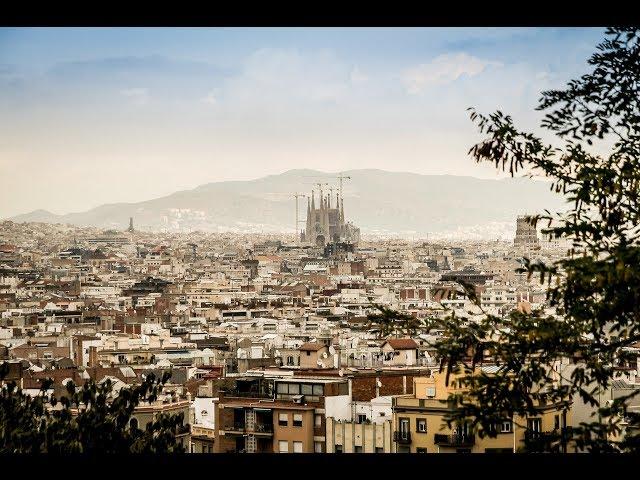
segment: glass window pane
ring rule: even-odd
[[[300,385],[298,384],[289,384],[289,394],[297,395],[300,394]]]

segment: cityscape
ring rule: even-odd
[[[639,29],[333,29],[335,41],[323,30],[187,29],[180,31],[65,29],[0,29],[0,35],[0,99],[10,132],[0,145],[0,453],[59,453],[318,454],[565,453],[637,451],[640,432],[640,234],[638,230],[638,70],[611,68],[610,57],[638,67]],[[497,108],[522,113],[525,127],[543,118],[523,113],[542,91],[544,108],[557,108],[540,123],[567,144],[559,157],[536,137],[519,131]],[[609,138],[612,129],[617,136],[610,157],[576,145]],[[58,62],[37,74],[28,69],[46,59],[40,48],[50,40]],[[430,63],[418,63],[407,41],[423,41]],[[358,46],[358,40],[390,42],[376,56]],[[546,61],[548,45],[566,45],[565,58]],[[579,78],[596,46],[605,53],[592,57],[593,75]],[[218,64],[194,46],[206,38]],[[129,42],[114,58],[113,40],[120,35]],[[587,86],[558,92],[574,76]],[[11,47],[21,48],[34,64],[20,63]]]
[[[142,428],[154,412],[183,412],[185,429],[179,439],[189,451],[198,453],[261,452],[343,453],[366,452],[438,452],[512,450],[524,440],[524,431],[505,421],[497,439],[482,440],[462,430],[440,430],[444,408],[437,403],[449,394],[431,345],[438,332],[424,331],[408,336],[399,331],[384,339],[367,318],[381,304],[420,318],[447,314],[448,309],[467,311],[474,306],[457,284],[458,279],[472,282],[481,294],[481,306],[498,315],[515,308],[528,311],[545,305],[545,287],[515,272],[524,258],[552,260],[566,253],[566,245],[542,240],[524,216],[514,219],[512,241],[433,243],[392,240],[367,241],[344,212],[349,210],[339,195],[332,201],[329,195],[307,201],[305,227],[299,236],[222,233],[157,233],[136,231],[135,218],[129,218],[129,228],[118,231],[56,224],[3,222],[0,249],[1,353],[24,392],[38,393],[42,379],[52,377],[51,393],[63,393],[66,381],[111,379],[117,389],[133,384],[150,372],[172,372],[161,399],[135,410],[133,420]],[[586,405],[580,411],[555,404],[540,411],[540,429],[552,429],[555,422],[578,422],[590,413]]]

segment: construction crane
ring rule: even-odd
[[[299,244],[299,241],[298,230],[300,222],[299,217],[299,206],[298,199],[301,198],[306,198],[309,196],[297,192],[292,195],[295,199],[296,208],[295,209],[296,214],[295,227],[294,231],[295,233],[295,245]]]
[[[317,185],[319,190],[320,195],[320,199],[322,199],[323,193],[322,191],[323,187],[323,186],[327,186],[330,184],[328,183],[314,183],[314,185]]]
[[[347,180],[346,179],[350,180],[352,177],[350,176],[344,175],[340,172],[337,176],[333,176],[328,178],[333,178],[338,179],[339,183],[339,190],[340,198],[342,198],[343,192],[343,180]],[[306,177],[309,178],[326,178],[328,177],[309,176]],[[315,185],[320,185],[316,183]],[[329,185],[325,183],[324,185]]]

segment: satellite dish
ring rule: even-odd
[[[329,354],[333,355],[337,352],[336,351],[332,344],[330,347],[329,345]]]
[[[343,369],[339,369],[338,375],[341,377],[345,374],[344,373]]]
[[[323,352],[321,356],[321,358],[327,358],[327,356],[328,356],[326,352]]]
[[[319,367],[320,367],[324,366],[323,362],[319,360],[318,359],[317,364]]]
[[[279,350],[275,350],[275,355],[276,357],[280,357],[281,355],[280,351]]]

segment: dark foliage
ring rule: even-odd
[[[47,393],[53,383],[50,379],[42,382],[40,394],[33,397],[24,393],[14,382],[6,382],[0,388],[0,453],[46,453],[63,454],[74,453],[97,454],[138,453],[182,453],[183,448],[176,440],[176,433],[184,428],[182,415],[160,414],[142,430],[130,424],[135,408],[143,402],[153,403],[171,374],[165,373],[163,377],[157,379],[151,373],[141,385],[128,388],[122,388],[117,395],[113,395],[113,386],[109,379],[99,383],[88,381],[81,387],[76,387],[71,381],[66,384],[66,394],[58,398]],[[0,381],[6,376],[6,363],[0,366]]]
[[[506,316],[483,315],[481,319],[450,316],[443,320],[432,320],[429,327],[445,330],[437,348],[448,374],[454,373],[467,390],[450,398],[458,407],[448,421],[468,421],[483,434],[494,436],[490,425],[514,415],[534,415],[536,405],[553,402],[563,405],[579,399],[594,407],[596,413],[590,421],[575,428],[538,435],[528,432],[526,445],[528,451],[567,451],[567,447],[595,452],[612,451],[638,451],[637,418],[627,411],[628,396],[601,406],[598,393],[609,387],[618,366],[625,363],[626,349],[640,339],[640,30],[611,28],[589,61],[593,71],[569,83],[566,89],[543,92],[538,109],[546,111],[542,127],[554,133],[562,147],[547,145],[533,134],[518,131],[510,117],[498,111],[486,117],[471,109],[471,118],[487,138],[472,148],[469,153],[479,162],[489,162],[513,175],[543,176],[552,180],[551,189],[567,198],[567,211],[530,216],[530,223],[544,225],[542,233],[550,238],[570,239],[572,245],[565,258],[548,265],[527,260],[522,270],[547,285],[549,303],[557,314],[513,312]],[[489,359],[500,367],[496,375],[471,374],[478,363]],[[594,153],[596,146],[608,155]],[[621,436],[624,419],[626,435]]]

